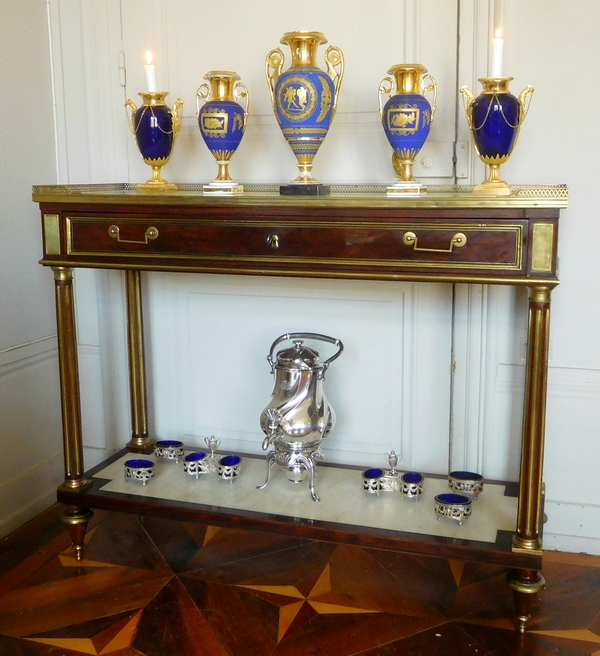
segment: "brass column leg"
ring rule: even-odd
[[[128,448],[137,451],[149,452],[153,448],[154,440],[148,437],[147,416],[147,405],[143,324],[141,296],[141,276],[139,271],[131,271],[127,270],[126,277],[128,336],[129,370],[132,434],[127,446]]]
[[[515,570],[509,572],[507,576],[507,583],[512,589],[517,612],[518,628],[519,632],[524,634],[527,621],[529,620],[536,596],[545,586],[545,580],[541,573],[535,570]]]
[[[542,545],[540,540],[543,463],[547,386],[550,308],[550,299],[552,288],[548,286],[531,286],[529,290],[529,305],[528,336],[521,458],[518,511],[516,533],[513,537],[513,551],[541,554]],[[543,586],[543,578],[540,573],[534,570],[515,570],[509,577],[509,583],[515,592],[519,617],[519,628],[523,632],[528,617],[527,604],[532,605],[534,596]]]
[[[54,267],[58,347],[63,437],[65,479],[59,490],[74,492],[80,492],[91,486],[92,482],[83,476],[84,466],[78,367],[76,329],[73,290],[72,268],[64,267]],[[75,506],[68,506],[63,512],[61,520],[68,524],[71,537],[77,560],[81,560],[85,533],[87,525],[94,513],[89,509]]]
[[[90,486],[92,482],[83,477],[84,468],[79,385],[75,315],[72,279],[72,267],[53,267],[55,286],[59,368],[60,375],[61,403],[63,431],[65,480],[60,488],[67,491],[80,491]]]

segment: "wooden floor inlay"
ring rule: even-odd
[[[83,562],[76,561],[64,527],[52,528],[45,515],[38,520],[45,529],[37,535],[34,524],[9,537],[0,554],[0,656],[192,656],[201,655],[222,656],[390,656],[396,655],[460,656],[600,656],[600,558],[547,552],[543,564],[548,587],[538,597],[528,632],[523,636],[515,631],[513,602],[503,567],[321,542],[282,535],[116,513],[98,513],[88,536]]]

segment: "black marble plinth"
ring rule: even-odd
[[[291,183],[289,184],[280,186],[280,195],[291,196],[324,196],[330,194],[330,185],[325,185],[321,183],[307,184],[298,184]]]

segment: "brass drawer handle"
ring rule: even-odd
[[[279,236],[276,234],[269,234],[267,238],[267,244],[273,249],[278,249],[280,245],[279,240]]]
[[[119,227],[115,225],[111,225],[108,229],[109,236],[115,239],[120,243],[143,244],[148,244],[148,240],[153,240],[157,238],[159,233],[157,228],[152,226],[146,229],[144,235],[145,239],[143,241],[139,240],[132,240],[122,239],[120,236],[120,231]]]
[[[425,248],[417,246],[418,238],[414,232],[408,232],[403,235],[403,242],[407,245],[413,245],[413,250],[416,251],[432,252],[449,253],[453,252],[455,246],[458,248],[465,246],[467,242],[467,238],[465,234],[460,232],[454,234],[450,241],[449,248],[445,249]]]

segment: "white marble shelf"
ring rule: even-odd
[[[133,495],[147,501],[158,499],[199,504],[230,510],[249,511],[268,515],[298,518],[373,529],[382,529],[424,535],[496,543],[498,530],[513,532],[515,528],[517,511],[517,497],[505,496],[505,485],[486,483],[483,491],[473,503],[473,514],[461,525],[450,519],[437,520],[434,510],[434,496],[449,491],[446,478],[425,477],[423,493],[418,501],[404,498],[400,492],[382,492],[379,497],[363,492],[361,471],[337,466],[318,466],[315,486],[321,500],[318,504],[311,499],[307,482],[296,484],[289,482],[284,472],[277,465],[273,467],[270,484],[260,491],[256,487],[264,482],[266,473],[266,459],[244,456],[240,475],[232,484],[219,479],[216,473],[203,474],[198,479],[184,473],[183,462],[157,461],[156,457],[127,454],[94,473],[94,478],[109,479],[99,491]],[[145,486],[138,482],[124,479],[124,462],[129,459],[142,457],[156,462],[156,477]]]

